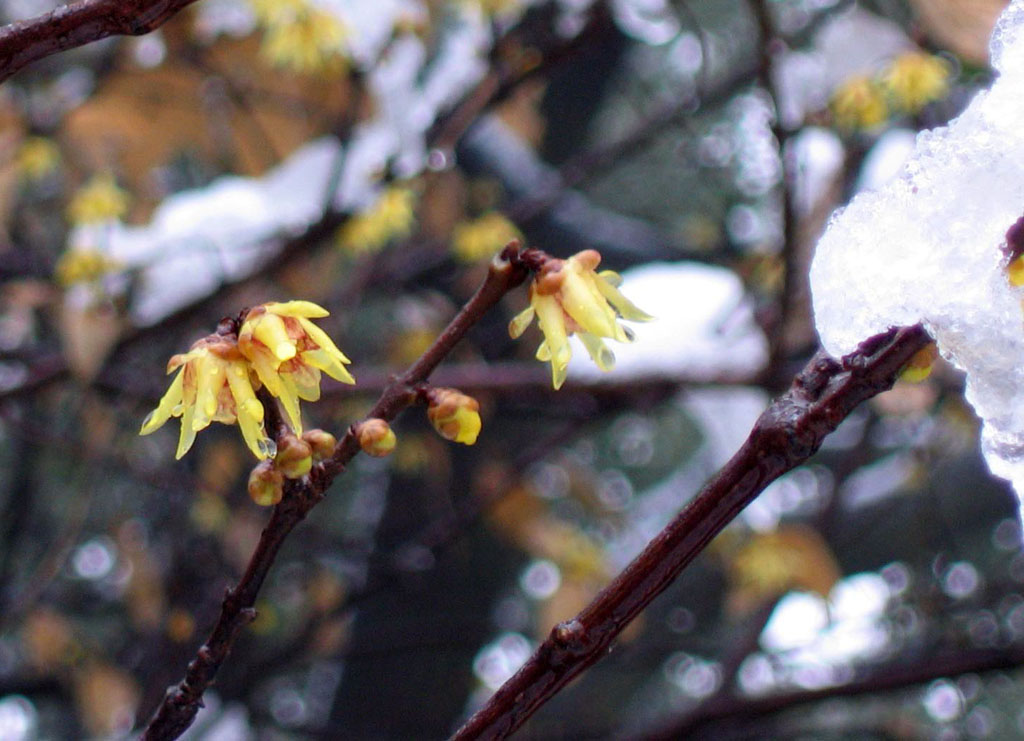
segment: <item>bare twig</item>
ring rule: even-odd
[[[558,624],[529,660],[456,734],[456,739],[505,738],[570,681],[603,656],[618,634],[679,574],[730,521],[772,481],[812,456],[825,438],[858,404],[891,387],[904,364],[931,340],[922,327],[918,325],[907,328],[895,328],[867,340],[840,362],[820,351],[796,378],[791,388],[762,414],[747,440],[731,460],[615,580],[575,618]]]
[[[174,739],[190,726],[202,703],[202,697],[228,653],[240,628],[255,618],[254,603],[259,590],[287,535],[323,497],[333,480],[360,450],[354,424],[337,444],[333,458],[316,465],[308,477],[287,482],[284,498],[275,508],[244,573],[237,585],[227,590],[218,619],[209,637],[188,667],[184,678],[178,685],[171,687],[142,737],[146,741]],[[417,401],[419,388],[438,364],[446,357],[472,326],[510,290],[526,279],[534,252],[511,245],[493,263],[483,284],[435,341],[406,372],[391,382],[367,417],[392,420],[403,410]],[[272,419],[267,419],[270,429],[277,427]]]
[[[50,55],[116,35],[142,35],[155,30],[183,8],[191,4],[196,0],[80,0],[35,18],[16,22],[0,28],[0,83],[24,67]]]
[[[863,675],[839,686],[789,692],[761,698],[719,697],[698,709],[696,713],[680,722],[666,726],[655,732],[645,735],[646,739],[668,739],[708,737],[721,737],[721,732],[711,733],[709,726],[725,722],[733,726],[761,721],[767,716],[806,704],[841,697],[851,697],[894,690],[921,684],[940,678],[993,671],[1014,669],[1024,664],[1024,646],[1017,644],[1003,648],[965,650],[961,647],[935,654],[910,657],[901,654],[882,664],[863,668]],[[759,733],[765,733],[763,725],[758,725]]]

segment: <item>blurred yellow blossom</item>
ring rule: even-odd
[[[264,35],[261,53],[272,65],[304,74],[342,71],[345,67],[346,55],[345,42],[348,36],[347,28],[336,15],[318,7],[307,0],[252,0],[251,4]]]
[[[74,284],[95,282],[119,268],[119,263],[100,251],[92,248],[72,248],[65,251],[58,260],[55,266],[55,277],[59,285],[66,288]]]
[[[473,262],[489,258],[499,251],[509,242],[517,239],[522,241],[522,235],[512,222],[498,211],[491,211],[473,220],[457,223],[453,230],[452,245],[456,257],[462,262]]]
[[[140,435],[147,435],[158,429],[172,417],[181,417],[181,426],[176,458],[180,459],[192,446],[197,432],[205,428],[213,421],[229,424],[238,423],[247,446],[259,460],[276,455],[276,445],[267,435],[264,425],[264,407],[256,397],[248,363],[243,358],[233,337],[214,334],[193,343],[189,352],[173,356],[168,363],[167,372],[181,369],[155,410],[147,416],[140,431]]]
[[[464,0],[465,2],[473,4],[479,7],[481,11],[488,15],[497,15],[517,8],[522,5],[522,0]]]
[[[75,225],[95,223],[122,218],[127,211],[129,204],[129,195],[117,185],[113,177],[107,173],[94,176],[84,185],[75,192],[68,207],[68,219]]]
[[[920,52],[910,52],[897,57],[882,76],[881,83],[883,89],[897,109],[913,113],[920,111],[926,104],[943,98],[949,93],[951,69],[947,61],[937,56]]]
[[[836,89],[830,102],[830,106],[835,123],[839,128],[849,131],[871,129],[881,124],[887,119],[888,109],[884,93],[878,83],[866,76],[859,76],[848,79]]]
[[[52,140],[44,137],[34,136],[25,139],[21,144],[16,155],[15,164],[20,177],[30,180],[38,180],[54,172],[59,166],[61,159],[59,148]]]
[[[537,360],[551,362],[553,386],[556,390],[564,383],[571,354],[568,336],[577,333],[594,362],[603,370],[610,370],[614,364],[614,356],[601,339],[608,338],[623,342],[632,342],[632,333],[620,324],[619,317],[635,321],[648,321],[652,318],[629,301],[617,288],[622,278],[612,271],[595,272],[602,256],[595,250],[585,250],[565,260],[550,258],[530,285],[530,306],[511,320],[508,333],[517,339],[536,316],[544,338],[536,354]]]
[[[405,186],[391,186],[384,191],[370,208],[363,212],[350,217],[340,229],[338,235],[338,244],[344,249],[358,253],[377,252],[394,239],[407,237],[412,231],[415,218],[416,194],[412,188]]]
[[[314,324],[309,319],[326,317],[330,313],[321,307],[308,301],[290,301],[284,303],[270,302],[249,310],[239,332],[238,345],[240,352],[252,365],[259,380],[271,394],[281,400],[288,421],[296,435],[303,434],[298,400],[317,401],[320,396],[321,370],[340,382],[351,384],[355,381],[344,365],[350,362],[324,331]]]

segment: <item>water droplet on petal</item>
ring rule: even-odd
[[[602,347],[599,356],[600,361],[598,364],[603,370],[609,370],[615,366],[615,357],[612,351],[606,347]]]
[[[260,452],[263,455],[267,458],[274,458],[277,454],[277,447],[275,442],[269,438],[263,438],[257,441],[257,448]]]
[[[629,342],[633,342],[636,340],[636,336],[633,330],[629,327],[623,326],[622,328]]]
[[[156,409],[147,414],[143,422],[142,427],[144,428],[150,424],[154,418],[156,414]]]
[[[172,408],[171,412],[172,416],[180,416],[183,412],[183,403],[178,403]]]

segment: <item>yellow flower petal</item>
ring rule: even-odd
[[[606,346],[602,339],[586,332],[578,333],[578,334],[588,353],[597,366],[603,371],[610,371],[614,367],[615,361],[615,357],[611,350]]]
[[[564,315],[562,308],[553,296],[534,296],[533,303],[538,319],[539,326],[544,334],[552,369],[553,386],[556,390],[561,387],[566,377],[568,363],[571,357],[571,348],[568,341]]]
[[[200,431],[209,425],[217,413],[218,407],[218,394],[226,382],[224,362],[214,356],[207,354],[195,361],[197,390],[192,423],[192,430]]]
[[[267,311],[280,316],[314,318],[322,318],[330,315],[328,311],[319,305],[309,301],[301,300],[294,300],[286,302],[273,302],[265,304]]]
[[[333,357],[323,350],[319,349],[304,352],[301,355],[302,360],[311,366],[320,370],[326,373],[334,379],[343,383],[351,384],[355,384],[355,379],[336,357]]]
[[[328,335],[320,327],[303,317],[298,317],[299,323],[308,336],[317,346],[342,363],[347,363],[351,362],[337,347]]]
[[[283,389],[274,359],[264,352],[257,352],[248,358],[260,381],[267,389],[272,396],[279,398],[283,392]]]
[[[178,445],[175,458],[180,460],[188,451],[194,442],[196,435],[196,431],[193,427],[193,416],[195,408],[194,399],[192,403],[183,403],[183,411],[181,421],[181,426]]]
[[[586,331],[599,336],[616,337],[617,325],[615,316],[588,276],[571,269],[563,270],[565,275],[560,294],[562,308]]]
[[[257,317],[252,323],[252,336],[269,349],[279,361],[288,361],[296,355],[296,347],[295,342],[289,335],[283,319],[275,313],[267,312]]]
[[[614,284],[601,275],[597,276],[594,282],[597,289],[602,295],[615,309],[625,319],[636,321],[652,321],[654,317],[646,313],[622,294]]]
[[[156,410],[152,411],[145,419],[139,434],[148,435],[158,429],[174,415],[175,409],[181,406],[184,371],[180,371],[160,401]]]
[[[509,323],[509,334],[514,339],[519,338],[532,321],[535,315],[534,307],[530,306],[515,316]]]
[[[228,384],[236,405],[236,415],[239,426],[247,446],[260,461],[270,457],[270,447],[273,443],[269,440],[263,425],[264,413],[263,405],[256,397],[250,382],[248,368],[243,361],[232,362],[226,374]]]
[[[292,429],[297,436],[302,435],[302,426],[298,391],[295,384],[291,378],[290,374],[280,374],[279,377],[283,391],[279,398],[282,404],[285,414]]]
[[[294,370],[287,374],[294,384],[300,399],[313,402],[318,401],[320,397],[320,383],[321,377],[320,370],[303,363]]]

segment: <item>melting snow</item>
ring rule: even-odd
[[[1015,0],[1000,17],[991,42],[992,63],[1000,75],[989,91],[978,94],[964,113],[944,128],[919,133],[914,150],[899,176],[875,192],[863,193],[834,218],[818,246],[811,273],[816,322],[824,347],[836,357],[852,350],[862,340],[891,326],[923,322],[938,342],[942,354],[967,373],[966,397],[983,419],[982,448],[992,472],[1012,481],[1019,494],[1024,493],[1024,317],[1021,306],[1024,291],[1009,286],[1000,247],[1010,226],[1024,214],[1024,108],[1024,0]]]

